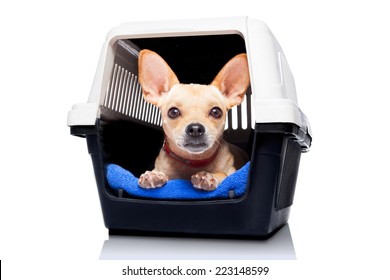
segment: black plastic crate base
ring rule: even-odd
[[[114,155],[105,155],[101,152],[104,151],[101,131],[98,127],[94,127],[94,133],[91,134],[92,128],[87,128],[86,135],[89,152],[92,158],[105,224],[111,234],[177,236],[196,236],[250,238],[267,238],[278,229],[287,223],[294,195],[300,157],[302,150],[299,141],[306,141],[294,133],[298,132],[294,124],[276,124],[272,126],[268,124],[264,126],[259,125],[255,127],[253,135],[253,147],[251,151],[251,163],[247,191],[245,195],[239,198],[208,201],[158,201],[147,199],[123,197],[112,191],[107,185],[104,169],[107,158]],[[160,141],[156,138],[157,148]],[[130,155],[133,151],[127,151]]]

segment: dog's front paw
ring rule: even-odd
[[[216,189],[219,184],[220,183],[218,178],[212,174],[204,171],[203,171],[196,174],[191,177],[191,180],[193,187],[197,189],[201,189],[207,191],[212,191]]]
[[[162,172],[156,171],[146,171],[145,173],[141,175],[138,181],[139,186],[146,189],[157,188],[162,186],[168,181],[168,177]]]

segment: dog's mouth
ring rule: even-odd
[[[186,143],[185,142],[184,147],[185,149],[192,153],[199,153],[204,151],[208,149],[209,147],[209,145],[205,142],[194,141],[190,141]]]

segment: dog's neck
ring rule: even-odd
[[[195,168],[200,168],[209,165],[217,156],[219,149],[219,145],[218,145],[213,153],[210,157],[199,159],[190,159],[182,157],[173,152],[171,148],[169,146],[167,139],[164,139],[163,149],[168,156],[185,165]]]

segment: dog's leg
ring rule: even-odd
[[[138,183],[140,187],[148,189],[161,187],[162,186],[168,181],[168,177],[162,172],[161,172],[155,170],[151,171],[147,171],[139,177]]]
[[[197,189],[201,189],[206,191],[210,191],[215,190],[222,181],[222,180],[226,178],[228,176],[224,173],[211,173],[204,171],[200,172],[199,172],[191,177],[191,181],[193,185],[193,187]]]

